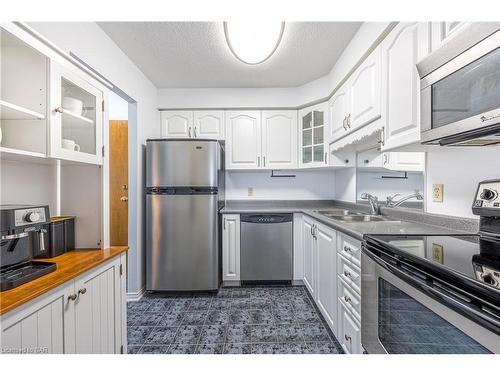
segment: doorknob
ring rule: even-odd
[[[128,197],[126,196],[122,196],[120,199],[120,201],[124,202],[128,202]]]

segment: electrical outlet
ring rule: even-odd
[[[254,196],[254,188],[252,187],[248,187],[248,196]]]
[[[432,193],[432,198],[433,202],[443,202],[443,191],[444,185],[442,184],[433,184]]]

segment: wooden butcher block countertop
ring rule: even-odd
[[[47,292],[87,271],[128,250],[128,246],[113,246],[102,250],[100,249],[76,250],[70,251],[54,258],[38,259],[36,261],[56,263],[57,270],[14,288],[6,291],[0,292],[0,315],[8,312]]]

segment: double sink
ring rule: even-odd
[[[356,223],[379,222],[394,222],[399,221],[380,215],[374,215],[361,213],[343,209],[332,209],[328,210],[320,210],[314,211],[317,213],[326,217],[330,219],[337,220],[348,223]]]

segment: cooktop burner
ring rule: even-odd
[[[24,263],[14,265],[0,270],[0,291],[5,291],[16,287],[56,270],[56,263],[29,261]]]
[[[407,235],[403,236],[391,235],[371,235],[367,236],[368,241],[372,240],[387,248],[391,249],[403,256],[419,259],[423,262],[423,266],[428,265],[457,273],[468,278],[493,287],[500,290],[500,241],[495,240],[478,234],[479,235]]]

